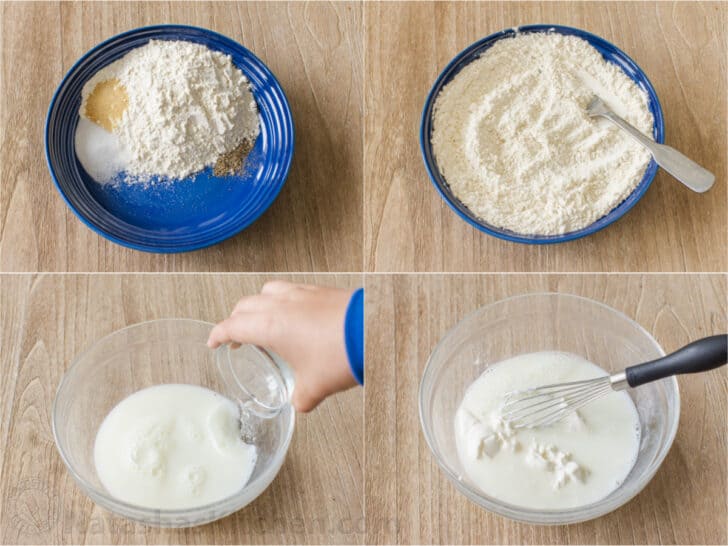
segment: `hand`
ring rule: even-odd
[[[216,325],[209,336],[208,346],[214,348],[229,343],[234,350],[242,344],[253,344],[268,348],[280,356],[294,369],[295,381],[292,403],[297,411],[309,412],[328,396],[357,385],[349,366],[344,335],[345,313],[353,291],[276,281],[265,283],[259,295],[241,298],[228,318]]]

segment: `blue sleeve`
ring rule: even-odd
[[[348,359],[352,373],[359,384],[363,386],[364,376],[364,290],[361,288],[354,292],[350,300],[346,311],[344,327],[345,342]]]

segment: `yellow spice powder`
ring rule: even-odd
[[[108,131],[111,132],[122,117],[128,105],[128,95],[125,88],[118,79],[113,78],[97,84],[87,98],[86,102],[84,115],[91,121],[99,125]]]

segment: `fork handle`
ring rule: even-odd
[[[645,136],[633,126],[612,112],[608,111],[600,114],[620,127],[651,152],[656,163],[676,179],[695,192],[702,193],[710,189],[714,185],[715,175],[687,157],[677,150],[669,146],[655,142]]]
[[[625,373],[627,383],[633,388],[656,380],[675,375],[708,371],[724,365],[728,362],[728,335],[720,334],[698,340],[664,357],[645,363],[626,368]]]

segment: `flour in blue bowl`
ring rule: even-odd
[[[98,71],[83,87],[79,123],[76,135],[76,149],[79,160],[92,177],[100,182],[108,182],[123,171],[125,182],[144,183],[152,179],[183,179],[215,164],[219,158],[240,146],[244,141],[254,142],[259,133],[258,109],[247,79],[229,56],[192,42],[153,40]],[[128,95],[128,106],[110,133],[85,115],[87,103],[97,85],[116,79]]]
[[[600,95],[615,112],[648,136],[652,136],[653,118],[648,105],[648,95],[616,65],[608,62],[585,39],[554,33],[527,33],[500,40],[460,71],[440,92],[434,106],[432,144],[437,166],[456,197],[476,215],[492,226],[527,235],[557,235],[585,228],[604,216],[627,197],[640,182],[650,161],[650,153],[607,120],[589,118],[585,107],[595,93]]]

